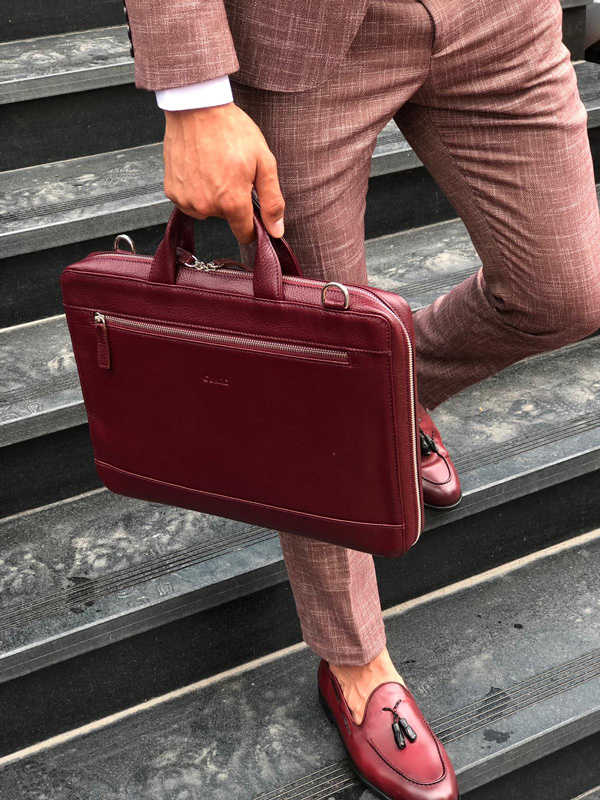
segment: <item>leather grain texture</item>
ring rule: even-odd
[[[351,305],[345,310],[342,290],[333,286],[322,303],[322,281],[282,273],[279,257],[256,212],[257,247],[253,271],[224,267],[210,271],[187,268],[176,260],[185,240],[189,246],[189,221],[175,208],[154,259],[122,252],[96,252],[67,267],[60,276],[63,300],[89,422],[98,474],[109,490],[129,496],[189,508],[385,556],[402,555],[415,543],[423,525],[411,308],[400,296],[382,290],[348,285]]]

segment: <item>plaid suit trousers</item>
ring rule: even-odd
[[[323,84],[302,92],[269,91],[232,82],[235,101],[257,122],[276,158],[286,209],[286,235],[308,277],[367,285],[364,240],[364,216],[371,159],[378,133],[392,118],[463,220],[483,264],[478,272],[414,315],[417,351],[417,384],[421,402],[431,410],[453,394],[523,358],[579,340],[600,327],[600,220],[587,127],[587,112],[581,100],[569,52],[562,40],[561,0],[373,0],[345,58]],[[306,644],[333,664],[364,664],[383,649],[386,642],[373,559],[369,555],[281,532],[280,539]],[[252,248],[242,247],[242,257],[252,259]]]

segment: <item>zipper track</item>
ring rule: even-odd
[[[226,344],[241,345],[247,345],[261,349],[328,357],[341,361],[348,361],[349,357],[347,352],[339,350],[300,345],[296,345],[269,340],[200,331],[159,324],[147,323],[110,314],[103,314],[97,311],[94,316],[96,322],[102,323],[103,321],[121,326],[158,333],[175,334],[181,337],[202,341],[219,342]]]
[[[417,542],[421,535],[422,521],[421,498],[422,491],[420,474],[418,469],[416,416],[414,382],[414,358],[412,345],[406,327],[397,313],[374,293],[356,286],[352,286],[347,288],[350,293],[359,293],[375,301],[387,310],[392,312],[399,322],[405,336],[408,347],[409,359],[412,440],[413,444],[412,452],[417,500],[417,536],[413,545]],[[252,278],[252,272],[219,267],[219,269],[199,270],[193,266],[181,264],[181,267],[209,273],[225,272],[239,277]],[[283,280],[313,286],[322,286],[323,282],[301,276],[283,275]],[[135,258],[152,261],[152,256],[110,253],[103,257],[113,258],[117,255],[127,258]]]

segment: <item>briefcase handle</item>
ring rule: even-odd
[[[175,284],[177,272],[177,248],[181,247],[193,254],[193,231],[194,219],[181,211],[178,207],[174,207],[169,219],[164,236],[158,247],[152,262],[149,279],[152,283]],[[253,215],[256,234],[256,247],[253,271],[253,288],[255,297],[277,300],[283,300],[283,282],[282,267],[277,253],[255,205],[253,209]]]

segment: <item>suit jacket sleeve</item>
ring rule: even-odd
[[[160,90],[204,81],[237,71],[239,65],[224,6],[223,0],[126,0],[125,9],[135,65],[135,83],[137,87],[152,90]]]

